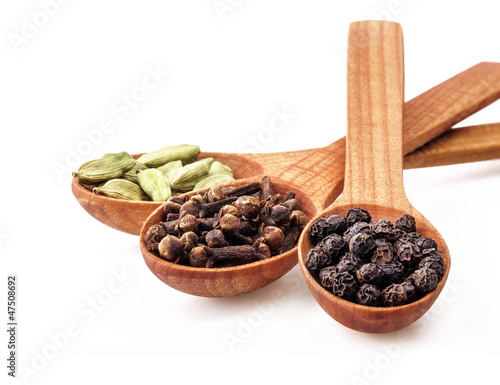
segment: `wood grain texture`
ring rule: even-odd
[[[395,331],[412,323],[423,315],[437,298],[446,281],[450,266],[449,252],[443,239],[437,231],[409,202],[404,191],[402,162],[403,106],[403,52],[402,33],[398,24],[389,22],[369,21],[352,23],[349,36],[348,67],[348,125],[346,147],[346,168],[344,188],[341,196],[324,212],[311,220],[299,239],[299,263],[307,286],[320,306],[333,318],[342,324],[355,330],[372,333],[385,333]],[[319,285],[305,266],[307,254],[311,247],[310,231],[311,225],[315,220],[335,215],[345,216],[348,210],[359,205],[370,212],[373,220],[388,219],[393,222],[406,213],[415,217],[418,231],[423,235],[434,239],[444,260],[444,274],[436,289],[419,300],[406,305],[389,308],[362,306],[337,297]],[[360,40],[360,35],[369,37]]]
[[[404,201],[404,190],[402,174],[402,140],[404,89],[404,72],[403,39],[400,25],[396,23],[365,22],[352,24],[349,35],[348,68],[348,114],[347,121],[345,181],[341,199],[347,199],[353,202],[379,203],[400,202]]]
[[[500,123],[494,123],[468,127],[458,128],[450,130],[413,151],[405,156],[404,161],[404,168],[409,169],[434,166],[448,165],[460,163],[475,162],[496,159],[500,158]]]

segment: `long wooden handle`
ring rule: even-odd
[[[446,165],[489,160],[500,158],[500,123],[493,123],[481,125],[457,128],[450,130],[408,154],[404,158],[404,168],[408,169]]]
[[[404,67],[402,30],[399,24],[391,22],[373,21],[363,21],[350,24],[348,58],[348,102],[348,124],[346,140],[346,160],[344,189],[342,197],[351,201],[372,203],[381,202],[389,202],[393,200],[393,194],[404,194],[402,171],[402,137],[404,94]]]

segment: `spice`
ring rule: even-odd
[[[380,283],[383,277],[384,273],[382,269],[378,266],[372,263],[368,263],[362,265],[356,272],[356,276],[360,283],[367,283],[376,285]]]
[[[128,153],[124,152],[114,153],[106,154],[99,159],[86,162],[81,165],[76,173],[73,173],[73,176],[77,177],[81,183],[90,184],[95,184],[112,179],[121,177],[126,172],[130,170],[135,166],[136,162]]]
[[[98,194],[110,198],[140,201],[141,200],[150,200],[164,202],[173,195],[222,184],[227,182],[234,181],[232,170],[226,165],[211,158],[194,161],[200,152],[198,146],[186,145],[170,146],[142,155],[137,161],[132,156],[125,152],[105,154],[102,158],[86,162],[79,167],[78,171],[72,174],[88,189]],[[135,185],[125,184],[127,181]],[[104,185],[104,181],[109,183]],[[239,196],[244,194],[234,195]]]
[[[139,171],[138,178],[140,186],[153,201],[165,201],[170,197],[172,193],[170,184],[167,178],[161,172],[156,169],[145,169],[147,170]]]
[[[405,287],[401,284],[392,284],[385,288],[381,293],[382,300],[385,306],[389,307],[398,306],[405,304],[407,300],[407,295]]]
[[[235,188],[214,186],[207,190],[199,192],[189,198],[185,196],[174,196],[164,203],[164,216],[161,222],[152,226],[147,234],[151,233],[148,249],[159,257],[171,262],[188,265],[193,267],[216,268],[240,265],[270,258],[288,251],[294,247],[307,220],[306,216],[300,209],[300,202],[292,201],[294,210],[284,205],[279,194],[273,194],[271,181],[265,176],[262,183],[252,183]],[[330,253],[334,253],[335,248],[340,250],[345,246],[341,236],[337,235],[336,244],[331,242],[328,246]],[[261,196],[265,185],[267,200]],[[287,194],[288,200],[294,200],[294,194]]]
[[[200,148],[196,146],[184,144],[185,145],[179,145],[167,146],[157,150],[148,153],[141,156],[138,161],[149,167],[158,167],[162,166],[171,161],[180,160],[185,164],[192,162],[197,157],[200,152]]]
[[[337,296],[344,299],[352,299],[356,293],[358,288],[358,284],[354,275],[349,272],[341,272],[343,273],[338,273],[333,277],[332,282],[332,293]]]
[[[334,295],[361,305],[386,307],[399,306],[415,301],[436,288],[439,281],[444,274],[444,260],[437,249],[438,245],[435,241],[416,232],[415,218],[407,214],[396,220],[395,225],[387,219],[380,219],[372,222],[370,213],[359,206],[348,211],[344,218],[334,214],[326,219],[319,219],[311,225],[310,236],[313,245],[306,257],[305,264],[310,273],[315,277],[319,284]]]
[[[98,195],[103,195],[110,198],[130,200],[137,201],[141,201],[148,200],[148,197],[141,187],[135,183],[125,179],[111,179],[100,186],[93,189],[93,192]]]
[[[364,283],[359,289],[356,294],[356,299],[359,304],[369,306],[379,306],[381,301],[381,295],[380,291],[377,286]]]
[[[348,211],[344,218],[345,224],[347,228],[351,227],[353,225],[357,222],[364,222],[369,223],[371,220],[371,216],[368,211],[363,209],[359,207],[355,207],[355,208],[348,210]]]

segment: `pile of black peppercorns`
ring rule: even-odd
[[[443,259],[437,249],[437,244],[433,239],[423,236],[416,232],[415,219],[410,215],[406,214],[393,223],[385,218],[372,222],[370,213],[359,206],[348,211],[344,218],[338,215],[333,215],[326,219],[320,219],[312,224],[310,234],[313,245],[306,257],[306,267],[322,287],[339,297],[366,306],[388,307],[397,306],[413,302],[437,287],[438,282],[444,274]]]

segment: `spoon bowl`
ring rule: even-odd
[[[188,294],[206,297],[229,297],[253,291],[271,283],[285,274],[297,264],[297,247],[287,252],[267,259],[233,267],[217,268],[199,268],[172,263],[158,257],[147,250],[145,239],[146,233],[150,226],[163,220],[163,205],[154,211],[144,224],[140,236],[140,246],[143,257],[149,269],[163,282],[173,288]],[[302,209],[308,217],[312,217],[316,211],[311,201],[302,191],[298,191],[296,197],[301,203]],[[289,191],[289,185],[275,180],[272,184],[274,193],[278,193],[283,196]],[[233,182],[231,186],[238,187],[247,183],[239,180],[237,183]],[[249,182],[260,182],[260,178],[254,178]]]
[[[353,208],[352,204],[342,205],[335,204],[319,215],[312,219],[304,229],[298,245],[299,251],[299,264],[308,288],[317,302],[329,316],[345,326],[358,331],[372,333],[385,333],[395,331],[407,326],[419,319],[432,305],[438,297],[446,282],[450,268],[450,255],[444,239],[426,218],[410,205],[403,210],[372,204],[365,204],[361,207],[365,209],[372,215],[372,220],[389,219],[392,223],[405,214],[410,214],[415,218],[417,225],[417,231],[423,236],[431,238],[436,241],[440,253],[444,260],[444,273],[435,289],[421,298],[411,303],[395,307],[373,307],[361,305],[348,301],[334,295],[321,286],[309,272],[305,264],[308,251],[313,247],[309,234],[313,223],[319,219],[325,219],[332,215],[339,215],[344,217],[348,210]]]

